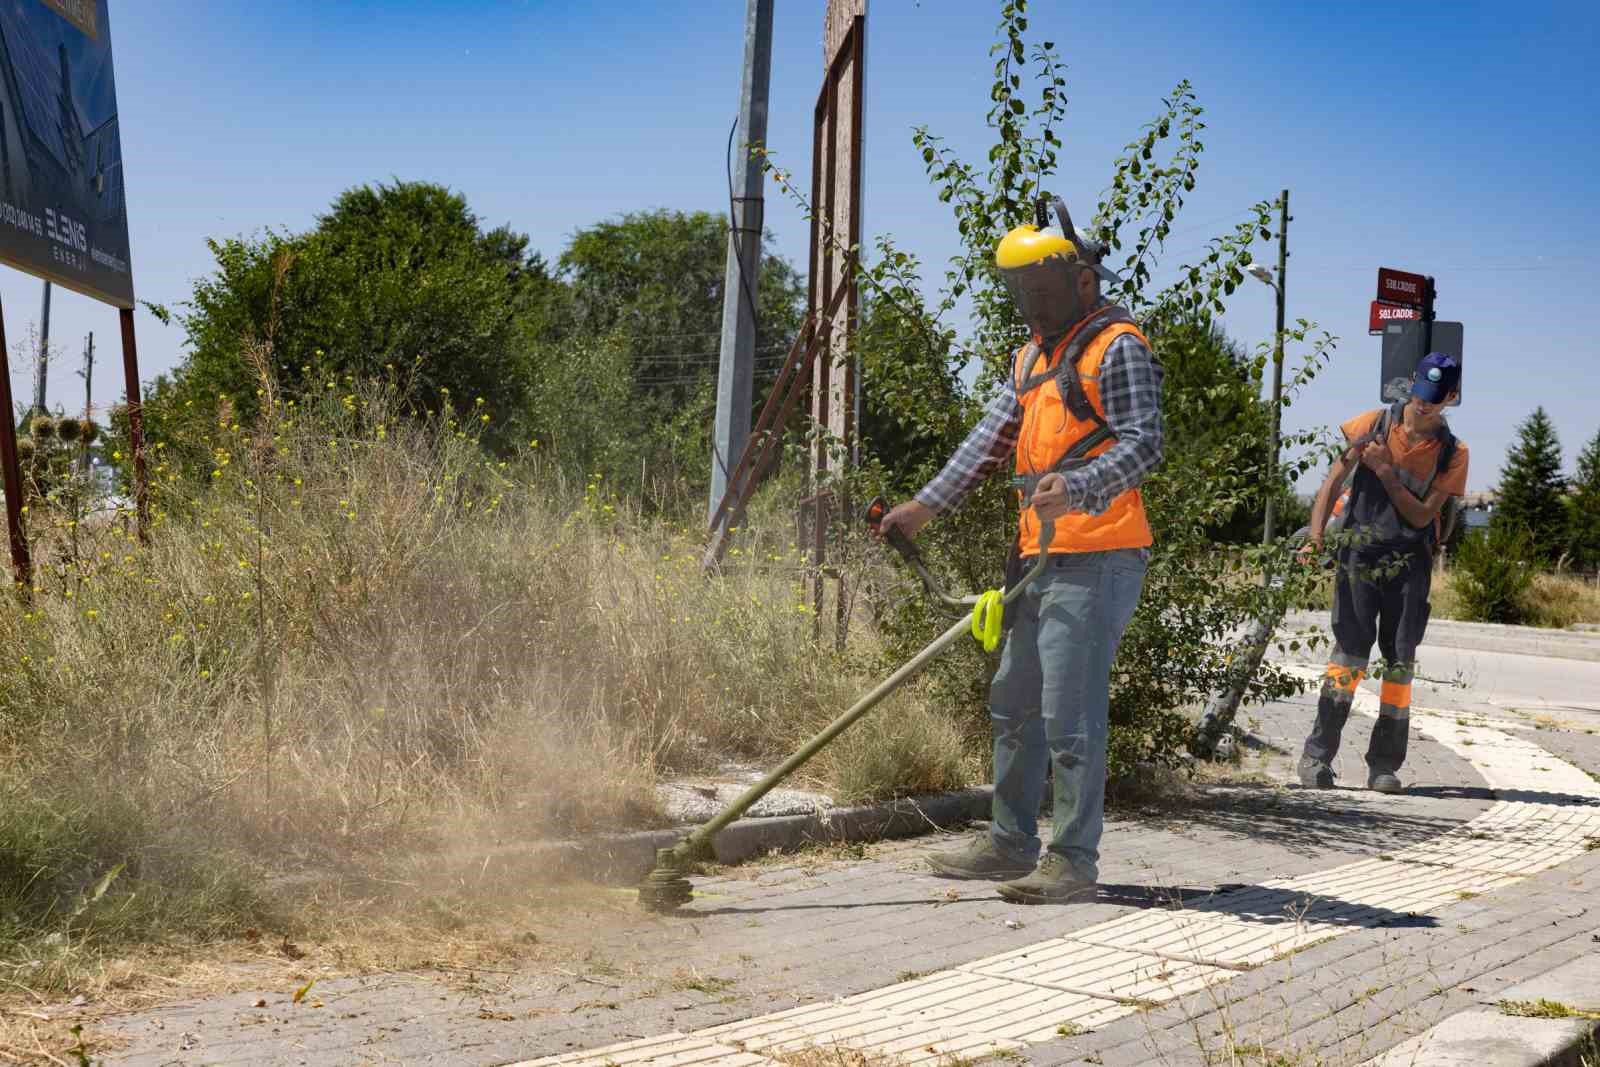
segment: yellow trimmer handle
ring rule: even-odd
[[[1004,602],[1002,590],[993,589],[980,594],[972,610],[970,628],[973,638],[979,642],[985,652],[992,652],[998,647],[1002,632]]]

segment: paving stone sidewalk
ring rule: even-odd
[[[1320,793],[1264,784],[1208,787],[1185,805],[1115,813],[1107,826],[1099,897],[1093,904],[1032,908],[1005,904],[988,885],[939,880],[924,869],[922,856],[953,841],[931,837],[754,865],[698,880],[701,894],[680,917],[601,914],[585,963],[567,968],[496,973],[387,975],[318,984],[321,1009],[311,1010],[275,993],[264,1009],[250,992],[101,1022],[130,1042],[107,1062],[135,1064],[503,1064],[574,1052],[672,1032],[687,1033],[785,1009],[859,994],[1176,903],[1201,916],[1239,887],[1318,872],[1429,841],[1488,811],[1496,797],[1467,760],[1430,740],[1414,740],[1403,796],[1384,796],[1361,789],[1360,761],[1370,720],[1351,719],[1340,789]],[[1098,1026],[1091,1032],[1027,1046],[1021,1057],[1038,1063],[1203,1064],[1233,1043],[1284,1054],[1280,1064],[1356,1064],[1426,1030],[1451,1012],[1491,1004],[1499,992],[1595,949],[1596,915],[1587,909],[1600,875],[1600,850],[1496,892],[1467,897],[1419,918],[1401,912],[1368,917],[1341,937],[1238,974],[1232,980]],[[1314,707],[1307,697],[1241,716],[1266,745],[1247,750],[1242,771],[1286,783]],[[1503,722],[1536,743],[1558,736],[1563,759],[1600,773],[1600,738],[1581,730],[1540,730],[1452,691],[1418,687],[1418,705],[1455,706],[1475,720]]]

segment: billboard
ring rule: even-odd
[[[106,0],[0,0],[0,261],[124,309],[134,304],[119,128]]]

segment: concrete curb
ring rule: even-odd
[[[903,799],[867,806],[831,808],[812,814],[737,820],[718,834],[714,843],[718,862],[734,863],[774,851],[789,852],[814,844],[871,841],[916,835],[933,827],[942,828],[988,817],[991,809],[992,785],[967,790]],[[451,869],[470,871],[475,883],[526,883],[536,878],[578,878],[610,885],[635,885],[653,868],[657,849],[672,847],[695,829],[691,826],[660,830],[596,836],[583,840],[536,843],[457,853],[443,862]]]
[[[1479,1009],[1450,1015],[1425,1032],[1370,1061],[1364,1067],[1579,1067],[1585,1053],[1597,1049],[1593,1042],[1600,1039],[1600,1020],[1581,1018],[1538,1018],[1505,1014],[1493,1004]],[[1495,1004],[1546,1002],[1589,1011],[1600,1007],[1600,957],[1583,957],[1503,991]]]
[[[1509,1017],[1493,1010],[1458,1013],[1447,1018],[1445,1023],[1393,1049],[1381,1057],[1368,1062],[1364,1067],[1579,1067],[1584,1045],[1594,1032],[1595,1023],[1582,1020]]]

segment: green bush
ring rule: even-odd
[[[1455,560],[1455,590],[1461,616],[1466,620],[1513,624],[1525,621],[1528,615],[1526,600],[1537,574],[1537,568],[1533,562],[1534,544],[1528,533],[1519,527],[1492,524],[1487,531],[1476,531],[1464,537]]]

